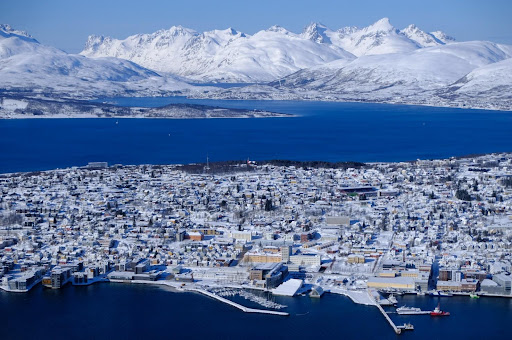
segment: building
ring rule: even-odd
[[[477,289],[479,281],[475,279],[462,279],[460,283],[461,285],[461,291],[466,292],[475,292]]]
[[[361,255],[352,254],[348,256],[347,261],[349,263],[365,263],[365,257],[362,255]]]
[[[319,255],[313,254],[302,254],[300,255],[294,255],[290,256],[290,261],[291,263],[300,265],[308,267],[311,266],[320,266],[321,264],[321,258]]]
[[[489,279],[485,279],[481,282],[480,287],[480,291],[489,294],[493,294],[500,295],[505,294],[505,292],[504,288],[494,281]]]
[[[279,286],[276,288],[272,289],[272,294],[280,296],[294,296],[299,290],[303,285],[303,281],[299,279],[289,279],[289,280],[283,283]]]
[[[319,298],[323,295],[324,291],[323,291],[322,287],[315,285],[311,288],[311,291],[309,295],[309,296],[315,298]]]
[[[290,257],[292,253],[292,247],[290,246],[284,246],[280,248],[281,254],[281,258],[282,262],[287,263],[290,261]]]
[[[511,277],[504,274],[497,274],[493,276],[492,280],[496,282],[498,284],[503,287],[503,294],[508,295],[512,294],[511,293],[512,280]]]
[[[436,289],[439,291],[461,291],[461,284],[460,282],[452,281],[444,281],[438,280],[437,283]]]
[[[276,263],[281,262],[281,254],[277,253],[249,253],[249,252],[244,255],[244,260],[245,262],[254,263]]]
[[[409,290],[415,290],[415,282],[413,278],[405,277],[397,277],[393,278],[383,277],[373,277],[368,279],[367,284],[368,288],[388,289]]]
[[[260,264],[253,267],[250,271],[249,278],[255,286],[257,286],[268,289],[276,287],[283,282],[288,274],[288,269],[280,263],[267,263],[265,264]]]
[[[202,241],[204,239],[204,235],[200,232],[189,232],[186,237],[192,241]]]
[[[252,232],[248,231],[235,231],[231,233],[231,237],[238,241],[244,241],[248,242],[252,241],[253,237],[253,236]]]
[[[334,216],[332,217],[327,217],[326,216],[325,221],[328,226],[337,225],[343,225],[348,226],[350,223],[350,218],[347,216]]]
[[[58,289],[65,285],[71,278],[71,270],[72,269],[68,268],[54,267],[49,277],[43,278],[43,285],[49,288],[56,289]]]

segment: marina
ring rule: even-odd
[[[250,308],[246,307],[227,299],[210,292],[202,289],[192,288],[185,288],[184,290],[192,292],[196,292],[207,296],[215,299],[221,302],[225,303],[241,310],[246,313],[255,313],[275,315],[282,316],[289,316],[290,313],[271,310],[266,310]]]

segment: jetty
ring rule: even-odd
[[[276,311],[270,310],[257,309],[246,307],[227,299],[205,290],[201,289],[193,288],[183,288],[183,290],[195,292],[208,296],[222,302],[230,305],[243,311],[247,313],[253,313],[268,314],[284,316],[289,316],[289,313],[285,312]]]
[[[401,329],[396,326],[389,316],[384,310],[381,305],[377,304],[374,305],[380,310],[380,311],[384,316],[395,332],[397,334],[401,334]]]

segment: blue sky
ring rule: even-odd
[[[389,17],[394,27],[403,28],[412,22],[425,31],[442,30],[460,40],[489,40],[502,43],[512,44],[512,0],[433,0],[427,1],[407,0],[325,0],[321,1],[285,0],[258,0],[254,1],[212,0],[134,0],[88,0],[84,1],[64,0],[0,0],[0,23],[7,23],[18,29],[26,30],[41,42],[54,46],[72,53],[77,53],[82,49],[88,35],[93,34],[124,38],[135,33],[148,33],[175,25],[180,25],[200,31],[232,27],[240,31],[251,34],[276,24],[298,33],[310,22],[320,22],[333,29],[348,26],[366,26],[383,17]]]

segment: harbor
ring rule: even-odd
[[[202,289],[192,288],[184,288],[184,290],[192,292],[196,292],[207,296],[232,306],[241,310],[246,313],[255,313],[275,315],[284,316],[289,316],[289,313],[285,312],[269,310],[255,309],[246,307],[227,299]]]

